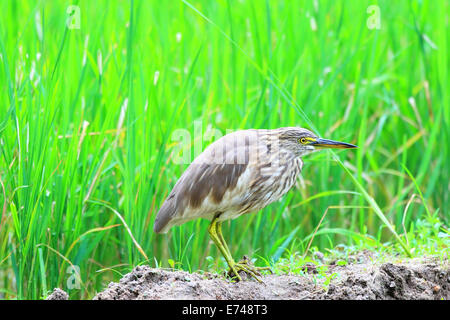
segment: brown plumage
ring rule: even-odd
[[[154,232],[165,233],[174,225],[179,225],[191,220],[199,218],[206,218],[216,223],[235,218],[243,214],[257,211],[282,197],[294,184],[302,166],[301,156],[311,153],[318,147],[351,148],[355,146],[330,140],[319,139],[314,133],[302,128],[290,127],[271,130],[258,130],[254,129],[239,131],[224,136],[207,147],[190,165],[178,180],[157,214],[154,225]],[[225,249],[220,248],[224,243],[221,239],[218,245],[234,273],[239,278],[233,266],[234,263]],[[215,229],[209,232],[217,244],[213,234]]]
[[[154,230],[158,232],[166,232],[172,225],[178,225],[190,220],[202,217],[210,219],[218,212],[222,216],[221,220],[232,218],[251,211],[260,209],[279,198],[292,187],[301,168],[301,159],[293,152],[283,148],[288,139],[293,139],[296,145],[296,134],[301,132],[305,133],[304,129],[292,128],[292,136],[288,134],[288,128],[274,130],[251,130],[239,131],[229,134],[214,142],[200,155],[193,162],[186,170],[176,184],[159,211],[155,221]],[[278,159],[276,152],[277,142],[283,143],[281,155],[284,159]],[[278,134],[285,132],[278,140]],[[273,136],[273,132],[277,132],[277,136]]]

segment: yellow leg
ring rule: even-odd
[[[228,274],[234,275],[239,281],[243,280],[239,274],[239,271],[243,271],[248,274],[255,278],[257,281],[261,282],[259,270],[270,270],[270,267],[255,267],[251,265],[246,257],[242,260],[237,263],[233,259],[229,249],[223,237],[221,225],[222,225],[222,222],[217,221],[217,218],[214,218],[209,226],[208,230],[212,239],[221,252],[225,258],[230,268]]]
[[[208,228],[208,232],[209,232],[211,238],[221,252],[230,268],[238,279],[239,281],[243,281],[235,267],[236,264],[231,255],[228,248],[225,243],[224,241],[222,244],[223,235],[222,237],[221,230],[221,222],[217,222],[217,218],[214,218],[210,224]],[[220,233],[218,233],[218,230],[220,230]]]

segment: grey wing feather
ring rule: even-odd
[[[246,164],[225,164],[224,166],[216,164],[204,164],[197,168],[193,167],[189,167],[184,178],[179,180],[172,191],[164,202],[159,211],[155,220],[154,229],[155,232],[166,232],[169,222],[175,217],[182,218],[183,214],[186,209],[196,209],[200,207],[205,199],[210,196],[216,204],[220,203],[226,191],[235,187],[239,177],[245,169]]]
[[[219,206],[226,192],[236,187],[239,179],[247,168],[249,161],[249,147],[251,139],[234,134],[230,134],[213,143],[200,155],[194,161],[186,170],[177,182],[168,197],[160,208],[154,223],[154,231],[165,233],[172,225],[183,223],[189,220],[204,216],[212,211]],[[220,153],[221,157],[217,157]]]

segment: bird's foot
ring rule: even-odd
[[[269,270],[272,274],[271,268],[269,267],[258,267],[254,266],[248,258],[249,257],[245,256],[240,261],[236,263],[232,266],[230,266],[230,270],[228,271],[228,275],[232,278],[237,278],[238,281],[242,281],[242,277],[241,274],[243,275],[250,276],[256,279],[259,283],[264,283],[260,277],[263,275],[259,272],[265,270]]]
[[[267,266],[268,267],[257,267],[253,265],[253,264],[248,257],[249,256],[244,255],[242,259],[237,263],[239,264],[243,264],[248,266],[258,271],[263,271],[267,270],[270,271],[271,274],[273,274],[271,267]]]

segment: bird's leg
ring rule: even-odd
[[[236,263],[233,259],[225,242],[223,239],[223,236],[221,232],[221,222],[217,221],[217,217],[215,217],[210,224],[208,228],[208,232],[209,232],[211,238],[221,252],[224,257],[226,260],[228,265],[239,281],[243,281],[239,274],[236,268]],[[219,232],[217,231],[220,230]]]
[[[225,241],[222,232],[222,222],[217,221],[217,218],[214,218],[210,225],[209,229],[211,237],[217,246],[224,256],[230,268],[228,272],[230,276],[234,275],[239,281],[243,281],[238,271],[243,271],[248,274],[255,278],[259,282],[263,282],[259,277],[262,275],[257,271],[262,270],[267,270],[267,267],[261,268],[250,265],[248,259],[237,263],[235,262]],[[219,243],[216,242],[218,239]]]
[[[257,275],[261,276],[262,275],[258,272],[260,271],[267,270],[273,273],[271,267],[267,266],[268,267],[258,267],[254,266],[246,255],[244,255],[244,257],[238,262],[237,263],[238,265],[242,265],[246,268],[253,270]]]
[[[244,256],[244,259],[240,260],[239,262],[235,263],[236,269],[241,270],[252,276],[257,280],[260,282],[262,282],[260,278],[258,277],[262,275],[257,271],[262,270],[266,270],[271,268],[267,267],[255,267],[249,264],[248,256]],[[232,256],[226,243],[223,236],[222,229],[222,222],[218,222],[217,225],[217,233],[222,244],[228,252],[229,257],[233,257]],[[232,271],[236,275],[235,270],[233,270],[230,265],[229,275]]]
[[[230,257],[232,257],[231,253],[227,245],[223,236],[222,229],[222,222],[217,222],[217,234],[220,241],[222,245],[223,245],[227,252]]]

